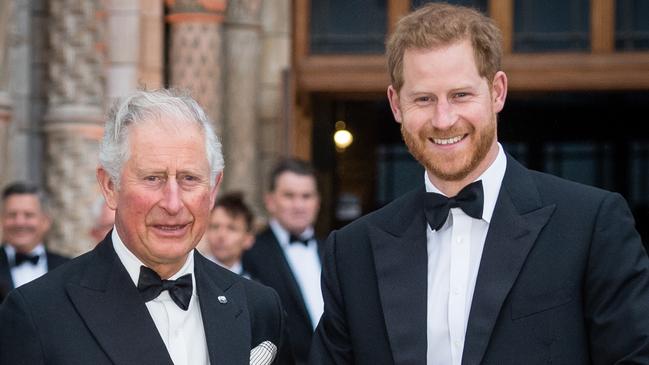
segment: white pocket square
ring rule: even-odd
[[[253,349],[251,350],[250,357],[250,365],[267,365],[271,364],[275,357],[277,352],[277,347],[272,342],[268,341],[264,341]]]

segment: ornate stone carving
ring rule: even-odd
[[[91,241],[88,230],[92,224],[89,212],[98,190],[94,172],[98,161],[98,141],[102,133],[104,91],[105,27],[105,14],[101,6],[101,0],[50,0],[49,38],[50,44],[48,98],[49,102],[44,131],[46,136],[46,185],[51,197],[54,222],[48,241],[53,250],[70,255],[76,255],[88,250],[96,243]]]
[[[99,6],[100,0],[50,0],[50,25],[49,34],[50,46],[49,63],[50,89],[48,93],[50,105],[55,106],[66,104],[95,105],[103,105],[103,70],[105,55],[104,35],[105,31],[104,16]]]
[[[169,14],[166,19],[171,25],[171,47],[169,60],[171,71],[170,76],[171,86],[189,89],[197,100],[205,109],[209,116],[214,120],[217,133],[222,131],[222,99],[223,95],[222,84],[222,27],[221,23],[226,5],[226,1],[169,0],[165,3],[170,7]]]

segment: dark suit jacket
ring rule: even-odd
[[[0,304],[7,293],[15,287],[11,274],[11,268],[9,264],[7,255],[4,247],[0,247]],[[47,270],[50,271],[69,260],[69,258],[53,253],[46,249],[47,265]]]
[[[272,230],[268,228],[257,236],[253,248],[245,253],[242,260],[244,269],[260,282],[273,288],[278,292],[287,315],[286,319],[287,335],[284,348],[280,351],[279,364],[291,364],[295,363],[302,364],[306,363],[313,334],[313,328],[302,293],[280,245]],[[318,239],[318,251],[321,258],[323,245]]]
[[[480,265],[466,333],[462,364],[615,364],[649,364],[649,263],[629,209],[621,196],[526,169],[508,156],[507,169],[487,235]],[[330,235],[326,249],[323,270],[323,289],[325,311],[315,334],[310,357],[310,364],[426,364],[427,267],[426,226],[423,204],[425,191],[423,187]]]
[[[11,292],[0,310],[0,364],[25,365],[88,365],[115,364],[152,365],[173,364],[143,300],[114,250],[109,236],[93,250],[75,259],[50,273]],[[282,312],[279,298],[273,290],[236,275],[195,253],[195,277],[211,365],[248,364],[251,348],[268,339],[279,347],[282,322]],[[218,300],[218,296],[227,296],[227,304],[221,304]]]

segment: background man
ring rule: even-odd
[[[426,169],[423,186],[329,236],[323,270],[324,313],[315,335],[310,359],[313,364],[580,364],[649,363],[649,264],[630,212],[621,196],[526,169],[505,153],[497,140],[496,117],[505,104],[508,77],[500,70],[501,36],[493,22],[475,10],[433,2],[401,20],[386,47],[391,80],[388,92],[391,108],[410,152]]]
[[[113,228],[115,220],[115,211],[108,206],[103,196],[99,196],[93,204],[91,213],[93,217],[93,226],[91,229],[90,234],[95,243],[102,241],[108,232]]]
[[[45,195],[37,186],[21,182],[16,182],[6,187],[2,195],[3,199],[0,218],[2,226],[2,239],[3,245],[0,251],[0,287],[7,291],[31,281],[69,260],[46,249],[44,239],[51,225],[51,219],[47,211],[47,203]]]
[[[222,175],[223,161],[220,144],[203,110],[189,96],[164,90],[153,92],[136,92],[117,103],[110,113],[101,145],[97,178],[108,205],[115,210],[115,229],[94,250],[75,259],[64,267],[11,292],[0,309],[0,364],[133,364],[154,365],[248,364],[252,347],[278,345],[282,328],[282,314],[279,298],[274,291],[237,275],[211,262],[194,250],[206,228],[210,210],[214,202]]]
[[[319,197],[314,168],[307,162],[295,159],[287,159],[279,162],[271,172],[270,189],[265,198],[266,207],[271,217],[268,228],[257,235],[253,248],[244,254],[243,264],[245,270],[255,278],[277,290],[287,313],[287,351],[281,353],[278,360],[283,364],[290,364],[294,361],[299,364],[306,363],[313,331],[323,310],[323,305],[320,287],[320,253],[321,246],[315,237],[313,225],[319,209]]]
[[[208,258],[233,272],[250,278],[248,274],[243,271],[241,261],[244,251],[248,250],[252,245],[254,240],[254,234],[252,233],[253,219],[253,215],[250,209],[245,203],[241,193],[229,193],[219,198],[212,209],[206,235],[207,245],[209,252]]]

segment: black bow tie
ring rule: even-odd
[[[425,203],[425,212],[426,218],[432,230],[439,230],[444,224],[449,214],[449,209],[459,207],[468,215],[476,219],[481,219],[483,211],[483,203],[484,195],[481,181],[476,181],[466,186],[454,197],[448,198],[441,194],[435,193],[427,193],[428,196]]]
[[[290,234],[289,239],[289,243],[292,244],[303,244],[304,246],[308,246],[310,240],[314,238],[313,237],[303,238],[293,234]]]
[[[31,255],[17,252],[15,255],[15,266],[19,266],[24,263],[28,262],[32,264],[32,265],[36,265],[40,259],[40,255]]]
[[[192,295],[192,274],[187,274],[182,276],[175,280],[162,280],[156,272],[146,266],[141,266],[137,287],[141,295],[146,302],[150,301],[158,297],[162,291],[167,290],[172,300],[183,310],[187,311]]]

